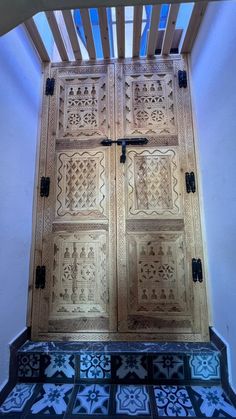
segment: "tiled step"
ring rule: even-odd
[[[138,385],[95,383],[90,382],[76,385],[67,383],[63,384],[48,383],[44,384],[22,383],[17,384],[0,408],[0,416],[10,416],[16,418],[84,418],[118,418],[123,419],[135,416],[148,419],[172,417],[190,417],[194,418],[207,417],[236,417],[236,410],[220,386],[198,386]]]
[[[107,344],[93,343],[36,343],[28,342],[18,351],[18,380],[26,382],[57,382],[80,383],[93,381],[99,383],[103,382],[113,384],[139,384],[143,383],[152,384],[169,384],[196,385],[206,381],[211,384],[219,384],[221,377],[221,353],[211,344],[176,344],[111,342]]]

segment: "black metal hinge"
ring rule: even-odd
[[[52,96],[54,94],[55,80],[54,78],[47,78],[46,82],[45,91],[45,95],[48,96]]]
[[[35,288],[38,289],[44,289],[45,287],[46,274],[46,270],[45,266],[37,266],[36,271]]]
[[[49,196],[50,186],[50,178],[48,177],[43,177],[41,178],[40,187],[40,196],[43,197],[47,197]]]
[[[185,173],[186,189],[187,193],[191,193],[190,192],[194,193],[196,190],[196,185],[194,172],[187,172]]]
[[[179,87],[182,88],[187,88],[187,74],[185,70],[179,70],[178,73],[178,77]]]
[[[192,261],[192,277],[194,282],[200,281],[198,282],[203,282],[203,278],[202,265],[201,259],[197,259],[193,258]]]

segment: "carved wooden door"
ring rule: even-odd
[[[196,171],[189,88],[178,87],[178,70],[186,69],[186,63],[180,58],[154,61],[129,61],[122,63],[79,66],[55,66],[48,70],[47,76],[55,78],[55,94],[44,99],[39,170],[39,180],[44,176],[50,177],[50,194],[43,199],[38,191],[35,266],[46,266],[45,288],[33,288],[33,339],[105,340],[109,339],[138,340],[204,340],[208,338],[205,283],[193,282],[191,267],[192,258],[203,258],[199,215],[198,194],[185,192],[185,172]],[[120,162],[121,146],[102,147],[101,140],[112,139],[143,137],[149,139],[146,146],[127,146],[125,165]]]
[[[146,146],[127,146],[127,160],[125,165],[120,165],[117,155],[117,183],[118,285],[119,331],[130,335],[135,334],[141,339],[153,335],[156,339],[183,340],[203,340],[208,338],[208,328],[205,287],[204,283],[193,282],[191,266],[192,258],[202,258],[201,230],[199,214],[198,193],[186,193],[185,180],[185,172],[196,171],[193,136],[190,93],[188,88],[180,88],[178,84],[178,71],[186,69],[186,65],[182,59],[178,58],[174,60],[143,61],[116,65],[116,72],[117,138],[146,137],[149,141]]]
[[[53,96],[45,98],[41,144],[39,177],[44,176],[50,177],[50,196],[45,198],[38,197],[37,228],[35,265],[46,266],[46,279],[45,288],[34,290],[33,311],[33,337],[42,339],[74,337],[80,331],[80,339],[88,339],[87,333],[109,332],[117,330],[116,261],[115,186],[114,182],[115,170],[115,148],[105,148],[100,145],[102,138],[113,138],[114,90],[114,65],[95,65],[75,67],[53,67],[49,76],[55,79],[55,92]]]

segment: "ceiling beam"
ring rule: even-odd
[[[91,59],[96,59],[96,55],[94,41],[93,36],[91,23],[89,11],[88,9],[81,9],[80,11],[83,25],[86,41],[86,48],[88,52],[90,60]]]
[[[50,58],[47,51],[43,41],[36,25],[33,18],[29,18],[24,24],[26,29],[28,33],[28,34],[32,41],[36,50],[37,50],[38,54],[41,59],[42,62],[50,62]]]
[[[78,41],[78,37],[74,21],[72,14],[70,10],[63,10],[62,13],[65,23],[68,34],[75,58],[77,60],[82,60],[82,56],[80,46]]]
[[[142,20],[143,6],[141,5],[139,5],[134,7],[133,27],[133,48],[132,53],[133,57],[139,57],[140,47],[141,32],[142,26]]]
[[[110,52],[109,33],[108,28],[107,15],[106,8],[104,7],[100,8],[98,8],[99,22],[101,37],[103,52],[104,59],[105,58],[110,58]]]
[[[46,16],[53,35],[54,39],[56,45],[60,56],[62,61],[69,61],[69,58],[67,52],[61,33],[56,19],[55,12],[51,11],[44,12]]]
[[[180,5],[181,4],[171,4],[169,10],[166,27],[163,41],[161,55],[166,55],[170,53],[172,43],[174,35],[176,22]]]
[[[125,23],[124,8],[123,6],[119,6],[117,7],[116,8],[116,26],[117,38],[117,42],[118,58],[124,58],[125,56]]]
[[[160,18],[161,5],[154,5],[152,9],[151,21],[150,26],[148,39],[147,54],[148,57],[152,57],[155,53],[156,45],[157,47],[158,30]]]
[[[208,2],[206,1],[202,1],[198,3],[195,3],[192,12],[189,22],[188,26],[185,33],[182,44],[180,48],[180,53],[190,53],[199,29],[202,20],[206,10]]]
[[[0,36],[6,33],[21,23],[33,16],[39,12],[44,11],[77,9],[97,7],[108,7],[123,6],[153,4],[162,4],[164,0],[33,0],[0,0]],[[165,3],[185,3],[190,2],[193,0],[165,0]],[[197,0],[196,3],[200,1],[201,0]]]

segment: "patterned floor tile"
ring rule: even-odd
[[[73,386],[72,384],[55,385],[51,383],[43,384],[43,385],[30,410],[32,414],[58,415],[63,415],[66,411],[69,400]]]
[[[109,385],[102,384],[98,384],[86,385],[87,384],[79,386],[75,401],[72,412],[72,415],[79,414],[107,415],[108,415],[109,395],[110,389]]]
[[[183,356],[179,355],[163,354],[164,355],[159,355],[153,358],[153,367],[154,379],[184,379],[184,360]]]
[[[188,394],[186,387],[182,386],[169,386],[154,386],[154,391],[156,402],[157,409],[158,413],[158,416],[163,416],[180,417],[178,416],[187,417],[192,417],[196,416],[195,412]]]
[[[193,390],[195,399],[200,408],[201,413],[206,417],[231,417],[236,418],[236,408],[232,406],[232,404],[224,393],[222,388],[218,386],[205,387],[197,386],[193,386],[192,389]]]
[[[218,354],[211,354],[191,355],[189,359],[189,363],[191,372],[191,378],[194,379],[210,380],[211,379],[220,379],[220,363]]]
[[[36,353],[32,354],[19,354],[17,360],[18,358],[18,371],[17,373],[19,378],[36,378],[40,376],[40,354],[34,354]]]
[[[3,413],[22,412],[25,407],[27,402],[29,401],[33,394],[36,384],[24,383],[20,383],[15,386],[6,399],[0,407],[0,412]]]
[[[50,379],[52,380],[57,378],[62,379],[64,380],[62,381],[73,381],[75,374],[75,359],[74,355],[65,354],[61,354],[57,353],[58,354],[44,355],[42,360],[43,368],[43,374],[46,379]]]
[[[97,354],[90,355],[84,354],[80,356],[80,378],[93,379],[107,379],[111,377],[111,355]]]
[[[142,380],[146,379],[148,375],[147,366],[147,357],[145,356],[132,354],[129,354],[125,355],[117,356],[115,361],[116,365],[116,378],[117,378],[121,380],[126,379],[126,380],[131,379],[129,380],[135,379]]]
[[[149,397],[146,386],[138,385],[118,385],[116,393],[116,414],[129,415],[137,416],[142,415],[150,415],[150,404]]]

